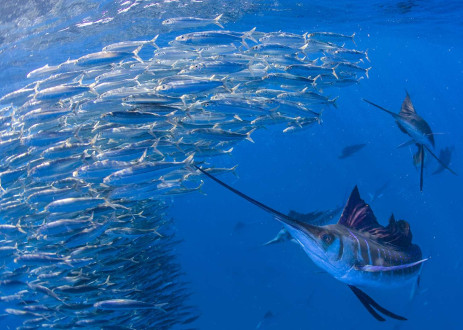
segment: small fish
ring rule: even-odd
[[[104,198],[90,197],[79,197],[75,198],[68,198],[56,200],[50,203],[45,207],[45,211],[52,213],[70,213],[78,211],[81,211],[94,208],[100,205],[107,205],[112,207],[116,207],[111,203]]]
[[[254,28],[248,32],[242,33],[230,31],[214,31],[194,32],[178,36],[172,43],[172,45],[181,45],[197,47],[212,46],[222,44],[230,44],[235,42],[239,42],[248,47],[246,42],[247,38],[255,42],[257,41],[252,37],[252,35],[256,29]]]
[[[355,145],[351,145],[344,147],[341,153],[338,157],[340,159],[348,158],[362,149],[367,145],[365,144],[353,144]]]
[[[216,80],[214,76],[213,76],[208,79],[203,78],[187,77],[183,79],[179,79],[176,76],[176,80],[170,81],[163,83],[156,88],[156,92],[161,95],[172,96],[181,96],[187,94],[195,94],[214,89],[218,87],[223,86],[223,82],[219,80]]]
[[[167,19],[162,22],[163,25],[168,26],[172,26],[175,28],[183,29],[184,28],[192,28],[206,26],[211,24],[215,24],[223,29],[224,27],[220,24],[219,20],[222,18],[223,14],[219,14],[216,18],[212,19],[199,18],[193,17],[180,17]]]
[[[106,46],[101,50],[103,51],[124,52],[128,52],[133,53],[138,49],[143,46],[149,44],[155,47],[155,48],[159,48],[155,43],[159,36],[160,35],[156,35],[155,37],[150,40],[142,41],[125,41],[116,43]]]
[[[138,49],[132,52],[122,51],[103,51],[82,56],[75,61],[75,65],[85,67],[89,67],[93,66],[110,64],[120,62],[128,58],[132,57],[139,61],[143,64],[143,60],[138,56],[138,52],[140,48],[136,48]]]
[[[337,33],[329,32],[313,32],[307,34],[307,38],[310,39],[314,39],[322,42],[339,43],[343,43],[347,41],[354,41],[355,34],[354,32],[351,36]]]
[[[110,185],[117,185],[132,184],[148,182],[158,179],[162,175],[167,173],[178,167],[188,166],[192,164],[194,155],[192,154],[180,162],[147,162],[131,166],[131,167],[120,170],[104,178],[103,183]]]
[[[112,300],[107,300],[96,302],[94,305],[95,308],[103,310],[126,310],[149,309],[157,309],[164,310],[161,308],[167,304],[164,303],[157,304],[142,302],[142,301],[127,299],[110,299]]]
[[[93,86],[75,85],[68,85],[64,84],[66,85],[61,85],[44,89],[37,92],[34,96],[35,100],[46,101],[54,101],[60,99],[64,99],[72,97],[83,93],[92,91]]]
[[[255,131],[256,127],[250,130],[246,133],[240,133],[228,131],[222,129],[216,128],[200,128],[196,129],[190,130],[190,134],[193,134],[199,137],[214,139],[222,140],[227,141],[242,140],[246,139],[247,140],[254,143],[253,139],[251,138],[251,134]]]

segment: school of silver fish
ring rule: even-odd
[[[200,173],[191,166],[198,163],[213,174],[232,172],[235,168],[214,168],[207,164],[212,157],[230,154],[236,144],[244,140],[252,141],[251,135],[256,129],[279,124],[285,133],[297,131],[321,122],[323,112],[335,105],[336,97],[326,97],[324,91],[359,83],[368,73],[366,52],[354,50],[353,36],[324,32],[307,33],[302,35],[284,32],[232,31],[221,29],[191,32],[171,38],[160,35],[149,40],[122,42],[106,46],[102,50],[56,65],[47,65],[28,73],[29,84],[0,98],[0,179],[1,189],[0,212],[0,305],[0,320],[13,317],[22,321],[21,328],[149,328],[164,329],[194,321],[197,312],[186,302],[190,295],[173,252],[176,242],[166,210],[173,196],[199,191],[202,184]],[[221,28],[220,15],[214,19],[176,18],[166,20],[162,24],[196,28],[213,24]]]

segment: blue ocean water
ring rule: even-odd
[[[353,187],[358,184],[361,195],[371,206],[381,224],[386,224],[391,213],[410,222],[414,240],[431,259],[423,265],[419,293],[410,301],[410,288],[367,291],[381,304],[408,318],[406,322],[389,320],[381,324],[372,318],[346,286],[318,269],[298,246],[289,242],[263,247],[281,228],[270,216],[205,178],[202,192],[175,197],[168,211],[178,243],[173,249],[192,295],[187,302],[199,310],[200,316],[194,323],[184,326],[202,329],[415,329],[460,329],[463,325],[459,312],[463,288],[460,281],[462,265],[459,235],[463,227],[459,220],[463,200],[461,176],[454,176],[447,172],[431,175],[438,165],[430,156],[426,161],[423,192],[419,192],[419,172],[412,163],[412,147],[396,148],[408,138],[399,131],[393,118],[366,104],[364,97],[397,113],[407,90],[417,111],[428,122],[435,133],[436,149],[454,145],[451,166],[457,173],[463,173],[461,151],[463,138],[460,87],[463,83],[462,4],[458,1],[372,1],[367,4],[354,1],[340,1],[327,4],[323,1],[192,2],[186,1],[159,2],[139,1],[114,2],[110,1],[43,2],[31,1],[17,8],[4,3],[2,12],[0,60],[2,82],[0,89],[2,95],[24,86],[27,73],[48,63],[52,65],[96,51],[113,42],[147,38],[161,32],[161,37],[183,33],[163,31],[159,21],[166,18],[185,16],[213,17],[223,12],[225,28],[237,31],[282,31],[301,34],[314,31],[329,31],[349,35],[355,32],[355,49],[368,50],[369,78],[362,79],[359,84],[325,91],[333,96],[339,96],[336,107],[323,112],[322,123],[291,134],[282,133],[283,126],[271,126],[253,133],[254,144],[244,140],[236,145],[231,155],[214,159],[213,166],[228,167],[238,164],[236,175],[226,174],[220,178],[236,188],[284,213],[293,210],[301,212],[331,209],[344,205]],[[337,158],[345,146],[366,143],[359,152],[346,159]],[[370,201],[380,187],[385,187],[380,196]]]

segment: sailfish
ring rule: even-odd
[[[397,320],[407,320],[402,316],[398,315],[381,306],[360,288],[386,288],[397,287],[418,282],[422,265],[428,258],[423,259],[420,247],[412,242],[412,236],[410,225],[404,220],[396,221],[392,214],[386,227],[379,224],[369,205],[361,199],[357,185],[352,191],[339,220],[336,224],[318,226],[307,223],[280,212],[250,197],[230,186],[194,164],[194,167],[208,177],[229,190],[274,216],[286,229],[303,249],[316,265],[338,280],[346,284],[372,316],[379,321],[386,321],[382,314]]]
[[[402,146],[408,145],[412,143],[416,144],[418,148],[418,151],[415,157],[420,163],[420,191],[423,191],[423,179],[424,157],[425,150],[440,163],[440,165],[455,175],[458,174],[450,168],[438,157],[434,154],[433,150],[435,145],[434,134],[429,125],[422,117],[417,114],[410,97],[406,90],[406,96],[402,104],[400,112],[398,114],[391,111],[368,100],[364,99],[364,101],[378,108],[391,115],[395,120],[400,130],[411,137],[411,140],[401,145]]]

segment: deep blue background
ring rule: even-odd
[[[177,250],[194,294],[191,302],[200,308],[202,315],[196,324],[201,329],[254,329],[262,320],[261,329],[463,329],[460,309],[463,290],[461,245],[463,197],[462,190],[463,163],[462,159],[463,129],[462,99],[463,73],[462,1],[329,1],[270,1],[238,2],[233,13],[227,9],[224,17],[229,16],[226,29],[247,31],[254,27],[259,31],[282,31],[300,33],[315,31],[329,31],[348,34],[356,32],[357,49],[367,50],[371,61],[370,77],[356,86],[324,91],[330,96],[339,96],[338,108],[324,112],[323,123],[294,134],[284,134],[280,126],[254,132],[255,145],[246,141],[234,148],[233,156],[213,160],[213,164],[220,167],[238,165],[238,178],[226,174],[222,179],[259,200],[283,212],[293,209],[302,212],[332,208],[344,204],[353,186],[357,184],[364,199],[368,202],[376,189],[388,183],[384,196],[374,201],[371,207],[383,225],[393,211],[398,219],[405,219],[411,224],[414,242],[420,245],[425,256],[433,256],[423,267],[421,292],[410,302],[410,288],[368,292],[384,306],[410,319],[405,323],[390,321],[378,324],[364,309],[346,286],[319,272],[299,247],[291,243],[262,247],[263,243],[274,237],[280,227],[271,217],[207,179],[203,188],[206,195],[190,195],[177,198],[170,214],[175,218],[178,237],[183,239]],[[51,12],[43,25],[51,24],[53,28],[45,29],[40,22],[32,34],[18,25],[1,24],[0,71],[2,94],[24,85],[26,73],[47,63],[51,65],[95,51],[112,42],[153,37],[161,21],[139,20],[140,15],[121,14],[105,28],[99,25],[86,29],[77,29],[72,26],[88,17],[98,20],[103,12],[114,12],[118,8],[109,1],[89,1],[91,9],[71,15],[79,7],[70,7],[69,13]],[[412,148],[395,149],[397,145],[407,140],[390,117],[363,102],[361,98],[367,98],[394,111],[399,111],[406,88],[409,92],[417,112],[427,120],[436,135],[436,148],[455,145],[452,166],[461,176],[456,177],[447,172],[434,176],[430,175],[438,165],[432,159],[427,163],[423,193],[419,192],[419,174],[412,164]],[[349,159],[339,160],[338,155],[347,144],[368,143],[367,147]],[[222,11],[218,1],[211,1],[211,13],[181,13],[212,18]],[[168,18],[176,6],[188,1],[171,3],[161,19]],[[26,11],[19,7],[17,11],[18,21]],[[270,310],[274,316],[264,320],[264,316]],[[27,22],[34,21],[34,17],[23,17]],[[58,32],[70,25],[68,32]]]

